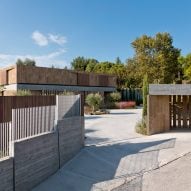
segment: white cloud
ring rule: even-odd
[[[49,41],[55,43],[59,45],[62,45],[66,43],[67,42],[67,38],[63,36],[59,35],[57,35],[49,34],[48,37]]]
[[[42,46],[47,46],[48,45],[48,41],[47,37],[38,31],[34,31],[32,34],[32,38],[35,42],[37,45]]]
[[[12,65],[16,63],[17,59],[19,59],[23,60],[27,58],[35,60],[37,65],[40,66],[45,66],[49,67],[53,65],[56,67],[59,67],[64,68],[62,67],[67,66],[67,62],[62,58],[60,58],[66,51],[63,49],[43,55],[20,55],[2,54],[0,52],[0,67],[4,67],[10,65]]]
[[[38,31],[34,31],[32,34],[32,38],[37,45],[42,46],[46,46],[50,43],[53,43],[58,45],[61,46],[66,43],[67,43],[67,38],[64,36],[52,34],[51,33],[47,35],[43,34],[42,33]]]

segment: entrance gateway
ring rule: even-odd
[[[147,119],[148,124],[147,133],[151,135],[152,134],[169,131],[171,129],[190,129],[191,131],[191,84],[150,84],[149,87],[149,94],[147,98],[147,112],[148,114]]]

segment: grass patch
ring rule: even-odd
[[[143,119],[137,122],[135,129],[137,133],[145,135],[147,135],[147,131],[146,118]]]

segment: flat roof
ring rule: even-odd
[[[149,95],[191,95],[191,84],[149,84]]]

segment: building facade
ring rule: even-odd
[[[61,92],[68,91],[72,92],[79,93],[83,96],[90,92],[98,92],[103,94],[115,91],[117,84],[117,80],[116,76],[110,75],[81,72],[70,70],[51,68],[31,66],[17,65],[12,66],[0,69],[0,85],[3,85],[5,89],[2,93],[2,95],[7,96],[12,95],[16,95],[18,90],[30,90],[32,94],[37,95],[43,95],[58,94]]]

